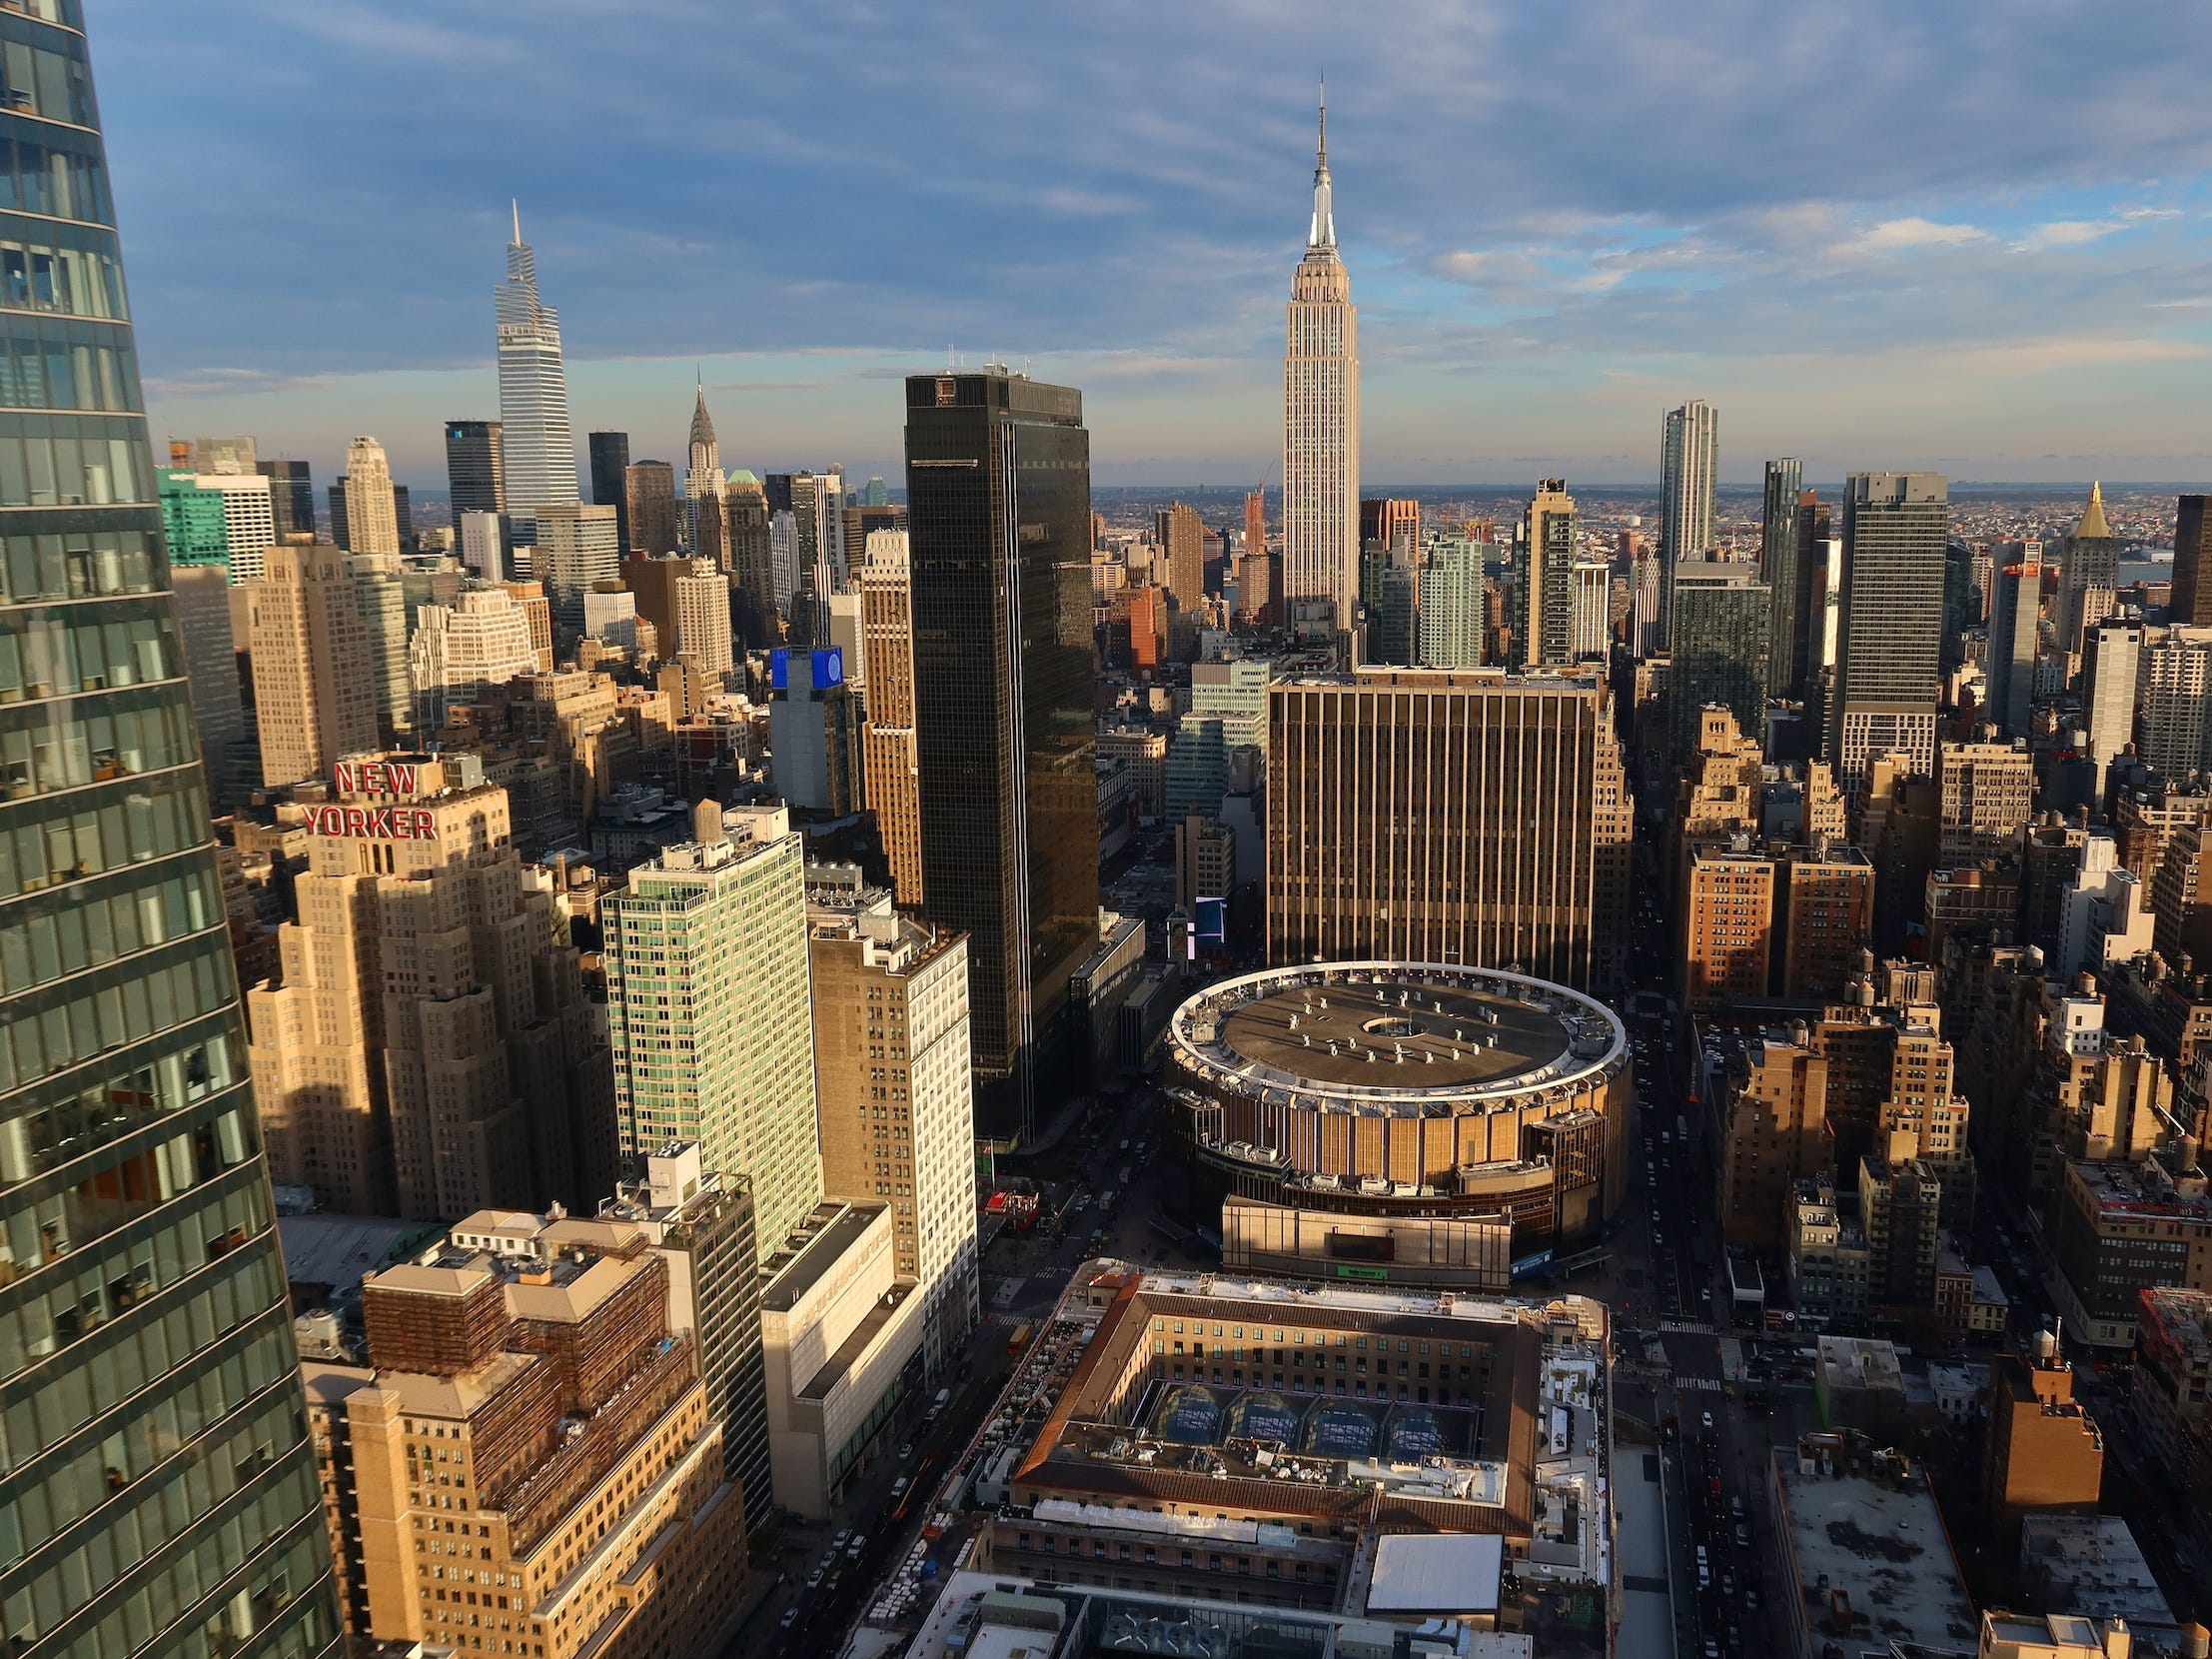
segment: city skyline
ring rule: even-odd
[[[2212,123],[2177,81],[2207,20],[2166,17],[2167,50],[2147,60],[2106,17],[2012,38],[1968,19],[1886,31],[1882,68],[1840,112],[1815,95],[1882,20],[1879,6],[1758,31],[1722,13],[1688,26],[1585,7],[1540,25],[1485,10],[1426,25],[1414,79],[1487,94],[1421,99],[1393,35],[1360,42],[1289,19],[1255,65],[1234,19],[1155,19],[1141,52],[1107,19],[913,37],[895,20],[850,29],[763,12],[741,49],[792,67],[740,114],[720,111],[717,46],[669,70],[650,23],[611,41],[555,14],[528,28],[323,13],[212,25],[204,40],[126,43],[111,70],[122,220],[135,248],[155,420],[180,431],[254,430],[329,469],[352,431],[384,435],[402,479],[434,480],[436,422],[494,415],[480,305],[519,195],[567,334],[576,425],[632,430],[641,454],[680,454],[680,377],[704,357],[723,450],[755,468],[838,454],[862,477],[897,457],[896,376],[993,355],[1091,390],[1103,482],[1260,478],[1276,425],[1273,335],[1310,140],[1312,70],[1331,57],[1348,263],[1367,312],[1364,470],[1378,478],[1645,477],[1654,415],[1694,396],[1729,412],[1722,480],[1753,481],[1764,454],[1799,454],[1817,477],[1884,465],[1932,468],[1959,479],[2184,478],[2200,471],[2173,418],[2211,345],[2203,219]],[[898,138],[864,128],[822,134],[809,112],[862,106],[889,66],[979,93],[901,109]],[[177,199],[156,171],[190,122],[194,146],[250,167],[263,186],[230,202]],[[242,67],[251,93],[212,113],[179,100],[199,52]],[[1046,84],[1093,113],[1065,134],[981,117],[1038,104]],[[1695,125],[1657,117],[1684,78],[1709,84]],[[1238,63],[1237,120],[1206,119],[1221,70]],[[682,213],[650,182],[682,141]],[[959,253],[986,239],[1009,256],[971,282]],[[298,66],[337,47],[350,66],[344,89]],[[1903,363],[1923,385],[1912,411],[1886,395]],[[729,159],[702,195],[695,158],[703,141]],[[653,99],[605,98],[651,62]],[[268,199],[292,201],[307,220],[254,213]],[[447,111],[437,123],[394,119],[419,102]],[[2030,138],[2001,110],[2044,110]],[[233,53],[232,28],[253,27],[257,51]],[[587,72],[599,97],[557,95]],[[808,236],[765,234],[803,213]],[[487,52],[512,70],[483,84]],[[404,225],[407,259],[382,257]]]

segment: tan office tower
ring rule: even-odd
[[[1198,511],[1179,502],[1155,515],[1155,538],[1165,557],[1166,586],[1181,611],[1196,611],[1204,602],[1203,572],[1205,529]]]
[[[677,550],[680,519],[674,484],[674,470],[667,462],[641,459],[624,470],[626,519],[631,547],[620,551],[626,556],[631,550],[660,556]]]
[[[1360,438],[1357,317],[1333,222],[1332,186],[1327,162],[1324,107],[1308,245],[1296,273],[1287,312],[1284,392],[1282,621],[1293,624],[1300,605],[1327,604],[1339,632],[1353,626],[1358,591]]]
[[[250,647],[264,785],[285,786],[324,776],[338,759],[379,748],[376,688],[364,671],[370,649],[347,556],[335,547],[303,537],[289,540],[269,552],[264,580],[247,589]]]
[[[870,532],[860,573],[864,656],[870,670],[862,737],[864,798],[875,816],[898,903],[913,908],[923,904],[918,772],[915,749],[911,586],[908,533],[901,531]]]
[[[511,843],[507,791],[486,785],[476,756],[442,761],[400,756],[340,765],[331,801],[308,806],[309,868],[295,880],[299,920],[280,927],[281,978],[248,992],[251,1063],[275,1180],[313,1187],[330,1208],[431,1220],[490,1205],[520,1207],[554,1202],[588,1209],[613,1190],[614,1168],[610,1061],[581,992],[576,952],[555,942],[552,894],[529,879]]]
[[[715,565],[701,558],[690,573],[678,576],[670,585],[675,639],[665,655],[689,654],[701,672],[725,684],[734,667],[729,581]]]
[[[349,447],[344,485],[347,520],[346,550],[352,554],[399,557],[402,549],[392,477],[386,453],[374,437],[355,437]]]
[[[1374,958],[1516,969],[1579,986],[1615,983],[1623,971],[1633,819],[1609,699],[1595,676],[1510,678],[1503,670],[1362,669],[1354,674],[1280,681],[1270,687],[1270,807],[1267,830],[1267,939],[1271,964]]]
[[[741,1608],[746,1502],[724,1468],[722,1434],[701,1369],[699,1333],[671,1322],[670,1259],[628,1222],[557,1220],[535,1236],[536,1216],[472,1215],[423,1255],[367,1278],[362,1289],[370,1365],[303,1364],[351,1634],[365,1645],[392,1642],[456,1655],[619,1659],[720,1652]]]
[[[735,600],[733,615],[743,650],[767,649],[781,642],[782,630],[775,592],[770,514],[764,488],[754,473],[741,469],[730,473],[725,486],[723,514],[725,554]]]
[[[933,1378],[957,1358],[980,1313],[966,938],[901,917],[887,891],[815,891],[807,903],[818,1123],[824,1190],[839,1197],[876,1198],[892,1207],[896,1278],[914,1279],[925,1302],[923,1349]]]

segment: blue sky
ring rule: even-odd
[[[1691,394],[1719,406],[1722,478],[1752,479],[1766,454],[1800,454],[1810,477],[1907,464],[1981,480],[2212,477],[2212,5],[1928,0],[1316,4],[1303,1],[749,4],[232,0],[183,12],[145,0],[89,0],[93,47],[155,434],[243,431],[331,476],[351,433],[378,434],[404,481],[443,485],[442,419],[496,416],[490,322],[513,196],[564,329],[575,430],[626,427],[635,454],[678,458],[699,361],[728,466],[825,465],[897,478],[900,373],[995,354],[1083,388],[1101,482],[1256,481],[1278,449],[1282,307],[1306,228],[1316,70],[1327,67],[1338,224],[1361,311],[1365,476],[1376,483],[1656,478],[1661,410]]]

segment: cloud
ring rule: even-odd
[[[1901,252],[1932,247],[1957,247],[1986,240],[1989,234],[1971,225],[1935,222],[1915,215],[1878,222],[1831,246],[1831,253],[1845,257],[1859,257]]]
[[[788,358],[870,342],[847,384],[940,362],[948,338],[1110,378],[1132,435],[1177,427],[1193,388],[1237,378],[1239,442],[1267,449],[1288,276],[1303,240],[1313,151],[1312,42],[1328,40],[1337,219],[1360,302],[1371,416],[1388,411],[1391,375],[1450,372],[1460,383],[1421,405],[1447,429],[1491,395],[1472,370],[1533,363],[1588,393],[1629,355],[1661,380],[1750,359],[1776,338],[1839,357],[1878,342],[1927,347],[2083,337],[2121,313],[2187,331],[2212,283],[2212,109],[2196,85],[2212,52],[2212,7],[2040,8],[2032,30],[1996,9],[1857,0],[1777,12],[1752,0],[1716,0],[1690,14],[1619,0],[1403,0],[1390,29],[1349,30],[1325,0],[1058,8],[979,0],[908,9],[866,0],[757,0],[737,28],[712,0],[636,0],[617,29],[587,0],[330,0],[313,7],[239,0],[178,33],[95,22],[91,37],[144,362],[158,398],[183,405],[232,395],[218,364],[311,392],[321,378],[451,370],[411,441],[432,466],[442,416],[493,412],[489,300],[515,195],[575,364],[682,364],[647,410],[644,375],[591,381],[613,406],[575,409],[578,426],[651,420],[656,448],[680,440],[694,355]],[[742,394],[766,402],[811,371],[769,368]],[[176,192],[175,156],[226,190]]]

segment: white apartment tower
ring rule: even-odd
[[[650,862],[630,871],[628,888],[603,905],[603,941],[620,1153],[632,1158],[676,1140],[698,1141],[705,1165],[752,1181],[758,1253],[763,1261],[810,1212],[821,1196],[802,842],[781,807],[720,810],[708,802],[698,807],[694,840],[665,848]]]
[[[386,452],[374,437],[356,436],[349,446],[345,484],[348,552],[358,555],[398,557],[402,551],[391,472]]]
[[[507,278],[496,291],[502,462],[509,513],[517,520],[534,520],[542,507],[576,504],[580,500],[556,312],[540,301],[533,249],[521,239],[518,207],[513,240],[507,248]],[[519,524],[515,541],[524,546],[537,539]]]
[[[257,474],[199,474],[194,481],[200,489],[220,492],[223,499],[230,585],[235,587],[262,580],[266,572],[267,555],[276,540],[273,500],[268,476]]]
[[[1323,104],[1308,247],[1297,269],[1288,309],[1284,385],[1283,491],[1284,497],[1283,577],[1286,618],[1299,602],[1325,601],[1333,607],[1335,628],[1350,628],[1356,611],[1359,540],[1359,373],[1356,312],[1334,229]]]

